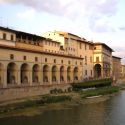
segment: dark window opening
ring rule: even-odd
[[[10,54],[10,59],[14,59],[14,55],[12,54]]]
[[[3,39],[6,40],[6,35],[7,34],[3,33]]]
[[[45,62],[47,62],[47,58],[45,58]]]
[[[23,59],[26,60],[26,56],[24,56]]]
[[[11,36],[11,40],[13,41],[14,40],[14,36],[12,34]]]

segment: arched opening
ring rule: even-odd
[[[67,81],[70,82],[71,80],[71,67],[68,67],[67,70]]]
[[[21,68],[20,72],[21,70],[21,83],[23,84],[27,84],[29,81],[29,65],[25,63],[23,64],[22,64]]]
[[[52,68],[52,82],[57,82],[57,68],[58,67],[54,66]]]
[[[61,66],[60,69],[60,81],[63,82],[64,82],[64,66]]]
[[[73,73],[74,81],[77,81],[78,79],[78,67],[75,67]]]
[[[16,64],[12,62],[13,63],[9,63],[7,67],[7,84],[16,84],[17,80],[17,65]]]
[[[3,81],[3,76],[2,78],[3,74],[3,64],[0,63],[0,85],[1,85]]]
[[[48,65],[44,65],[43,68],[43,82],[49,82],[49,66]]]
[[[32,69],[32,82],[35,83],[39,83],[39,76],[40,68],[38,64],[35,64]]]
[[[94,70],[95,78],[100,78],[101,76],[101,65],[100,64],[96,64],[94,67]]]

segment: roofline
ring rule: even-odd
[[[0,29],[5,31],[9,31],[14,33],[18,32],[16,30],[12,29],[11,29],[8,27],[4,27],[0,26]]]
[[[34,34],[29,33],[21,31],[11,29],[7,27],[1,27],[0,25],[0,29],[3,30],[15,33],[16,35],[21,34],[25,34],[30,36],[40,38],[38,39],[49,40],[57,43],[61,43],[60,42],[47,38],[45,38],[45,37]]]
[[[81,39],[81,37],[79,37],[79,36],[68,32],[68,35],[71,35],[77,37]]]
[[[113,56],[112,55],[113,58],[122,59],[121,57]]]
[[[12,29],[8,27],[4,27],[0,26],[0,28],[1,30],[10,31],[17,34],[18,33],[20,33],[30,35],[38,37],[45,39],[47,38],[34,34],[30,33],[17,30]]]
[[[65,34],[70,35],[77,37],[82,40],[82,39],[85,40],[86,40],[86,39],[72,33],[68,32],[58,31],[53,31],[60,34],[61,35],[67,35]]]
[[[93,42],[89,41],[87,41],[80,39],[82,40],[77,40],[77,41],[89,44],[93,45]]]
[[[103,45],[109,49],[112,51],[110,52],[114,52],[114,50],[104,43],[98,42],[92,43],[95,45]]]
[[[66,38],[68,37],[64,35],[71,35],[77,37],[79,39],[74,39],[77,41],[89,44],[92,44],[93,46],[93,42],[89,41],[88,42],[85,38],[81,37],[78,37],[80,36],[67,32],[59,31],[55,31],[53,32],[60,34],[58,35],[62,35]]]

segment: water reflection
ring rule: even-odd
[[[125,125],[125,90],[117,95],[106,101],[98,103],[87,104],[78,106],[75,106],[71,109],[53,110],[47,111],[40,115],[38,115],[31,117],[16,117],[6,118],[0,119],[0,125],[40,125]]]

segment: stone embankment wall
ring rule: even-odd
[[[118,79],[116,82],[116,84],[125,84],[125,78],[120,78],[122,79]]]
[[[60,89],[64,91],[67,90],[68,87],[70,87],[70,84],[57,84],[55,85],[48,85],[42,86],[44,85],[40,86],[31,86],[19,87],[3,88],[0,89],[0,103],[6,101],[10,101],[8,100],[12,101],[13,100],[26,98],[35,96],[42,95],[50,93],[50,90],[52,90],[56,88],[56,89]]]

